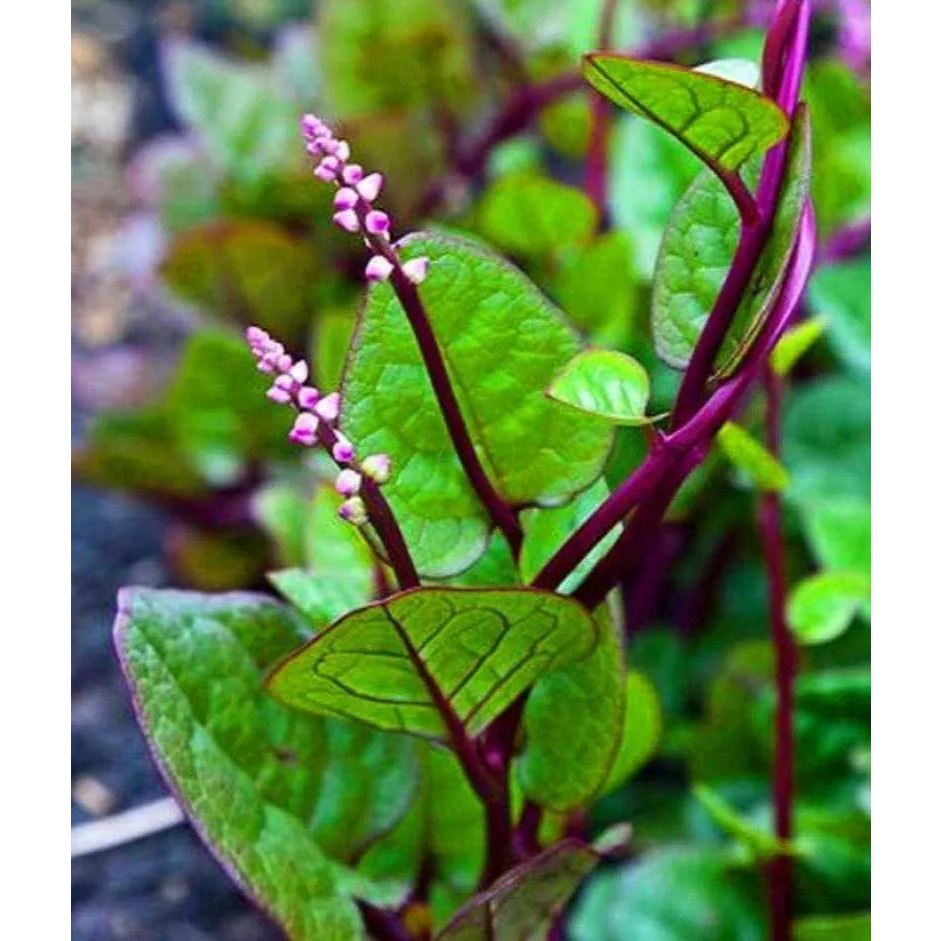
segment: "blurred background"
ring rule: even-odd
[[[648,322],[651,275],[668,213],[698,171],[695,161],[660,130],[622,115],[611,122],[605,212],[598,228],[582,187],[591,126],[589,98],[577,76],[578,56],[600,41],[601,0],[73,0],[72,41],[73,825],[101,820],[165,796],[130,711],[109,640],[116,589],[125,583],[213,590],[264,586],[265,570],[306,561],[304,518],[311,473],[284,440],[284,417],[268,405],[239,338],[241,326],[258,323],[309,353],[321,385],[337,383],[361,293],[362,250],[329,225],[329,189],[311,177],[297,131],[298,114],[311,109],[338,123],[363,165],[383,171],[398,232],[427,224],[484,238],[523,266],[591,341],[632,352],[652,371],[655,412],[669,407],[679,375],[655,359]],[[765,586],[754,530],[754,492],[716,455],[690,481],[627,598],[633,661],[650,678],[655,741],[631,785],[598,810],[599,819],[633,819],[641,852],[682,838],[709,844],[716,826],[688,790],[688,780],[709,781],[742,815],[766,813],[770,703]],[[803,314],[822,334],[795,369],[785,411],[786,504],[791,566],[798,577],[814,569],[868,570],[868,552],[846,551],[846,526],[869,533],[869,6],[862,0],[816,3],[807,87],[815,140],[814,196],[823,247]],[[822,849],[799,874],[804,909],[850,913],[868,908],[869,635],[866,605],[855,605],[838,640],[809,652],[798,698],[803,814]],[[176,827],[73,861],[73,939],[247,940],[278,936],[241,898],[186,826]],[[610,35],[611,48],[693,64],[726,57],[758,58],[771,3],[733,0],[620,0]],[[608,473],[616,481],[643,456],[643,435],[624,429]],[[836,508],[843,543],[813,517],[821,504]]]

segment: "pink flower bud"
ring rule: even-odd
[[[245,338],[250,345],[255,346],[260,346],[270,341],[270,335],[262,329],[256,326],[248,326],[245,331]]]
[[[313,114],[307,113],[302,116],[300,123],[302,134],[306,137],[311,139],[328,135],[330,131],[325,124]]]
[[[286,374],[282,374],[277,377],[274,382],[273,388],[278,388],[288,392],[292,393],[295,387],[295,383],[291,376]]]
[[[298,386],[303,384],[307,380],[309,373],[308,365],[305,360],[298,360],[289,370],[289,376]]]
[[[334,199],[334,207],[338,210],[344,210],[353,209],[357,204],[359,197],[357,192],[353,188],[347,187],[342,187],[336,193]]]
[[[334,170],[324,166],[322,161],[314,170],[314,175],[324,182],[333,182],[336,178],[336,173]]]
[[[340,408],[340,394],[335,391],[320,399],[315,405],[314,410],[319,417],[329,422],[335,421],[339,414]]]
[[[276,364],[279,371],[286,373],[293,367],[293,359],[287,354],[282,354],[277,357]]]
[[[350,145],[344,140],[337,140],[332,154],[337,157],[343,164],[350,159]]]
[[[381,173],[372,173],[359,181],[356,187],[360,195],[364,199],[369,202],[373,202],[378,196],[382,188],[383,182],[383,177]]]
[[[269,374],[274,372],[275,368],[273,364],[263,359],[257,363],[257,367],[258,371]]]
[[[377,210],[373,210],[366,214],[365,225],[367,231],[372,234],[388,234],[390,227],[390,220],[388,215],[384,212]]]
[[[409,260],[402,265],[402,270],[407,279],[416,285],[420,284],[426,279],[428,272],[430,263],[428,257],[422,256],[417,258]]]
[[[303,386],[297,393],[297,400],[300,407],[305,410],[312,410],[319,400],[320,396],[319,390],[311,386]]]
[[[353,496],[342,503],[338,510],[338,514],[340,518],[356,526],[360,526],[367,522],[368,518],[365,506],[361,498],[357,496]]]
[[[364,474],[378,484],[384,484],[389,480],[391,473],[391,461],[388,455],[383,453],[368,456],[362,463],[362,470]]]
[[[344,468],[338,475],[335,484],[336,492],[343,496],[351,497],[359,492],[361,484],[361,475],[355,471],[349,468]]]
[[[319,421],[316,416],[308,412],[302,412],[296,418],[292,428],[288,435],[289,439],[293,442],[304,446],[311,447],[316,443],[316,433],[319,425]]]
[[[290,403],[292,397],[290,392],[276,385],[274,385],[268,389],[266,394],[269,399],[279,404],[286,404]]]
[[[368,262],[365,269],[365,276],[368,281],[378,282],[387,281],[393,270],[393,264],[384,257],[380,255],[374,255]]]
[[[345,183],[349,185],[354,185],[359,183],[363,178],[363,169],[361,165],[355,164],[349,164],[343,169],[342,178]]]
[[[347,463],[353,460],[355,456],[355,451],[352,444],[341,434],[338,433],[336,441],[332,449],[332,453],[335,460],[339,463]]]
[[[334,213],[332,218],[335,224],[346,231],[352,233],[358,232],[360,227],[356,212],[352,209],[347,209]]]

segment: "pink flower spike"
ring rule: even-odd
[[[344,210],[353,209],[358,202],[359,196],[355,189],[348,187],[342,187],[336,193],[334,199],[334,207],[338,210]]]
[[[307,379],[309,375],[309,369],[305,360],[299,360],[289,369],[289,376],[298,386],[302,385]]]
[[[297,400],[300,407],[305,410],[311,410],[316,405],[320,398],[319,390],[311,386],[303,386],[297,393]]]
[[[258,371],[269,374],[275,371],[274,365],[266,360],[262,359],[257,363],[257,367]]]
[[[356,526],[360,526],[367,522],[368,518],[365,506],[361,498],[357,496],[353,496],[342,503],[338,510],[338,514],[340,518]]]
[[[278,388],[286,391],[292,393],[296,385],[296,384],[289,374],[282,374],[277,377],[274,382],[274,388]]]
[[[332,453],[335,460],[339,463],[347,463],[353,460],[355,456],[355,451],[352,444],[342,435],[338,433],[337,440],[332,449]]]
[[[353,209],[347,209],[334,213],[332,218],[335,224],[346,231],[352,233],[358,232],[360,227],[358,217]]]
[[[311,447],[316,443],[316,433],[319,425],[319,421],[316,416],[308,412],[302,412],[296,418],[292,428],[288,435],[289,439],[293,442],[304,446]]]
[[[293,367],[293,361],[289,354],[283,353],[276,358],[276,365],[279,371],[286,373]]]
[[[420,284],[426,279],[429,269],[430,264],[429,260],[425,255],[417,258],[409,260],[402,265],[402,270],[407,279],[416,285]]]
[[[308,113],[303,115],[300,122],[302,134],[307,138],[311,139],[328,135],[330,131],[325,124],[313,114]]]
[[[335,486],[336,492],[343,496],[351,497],[359,492],[361,484],[361,475],[350,468],[346,468],[339,472],[336,481]]]
[[[324,166],[324,162],[322,161],[313,171],[315,176],[319,179],[325,182],[333,182],[336,178],[336,174],[335,170]]]
[[[266,394],[269,399],[279,404],[288,404],[291,400],[291,393],[288,391],[276,385],[274,385],[268,389]]]
[[[339,140],[335,142],[333,153],[342,163],[346,163],[350,157],[350,145],[344,140]]]
[[[361,165],[355,164],[349,164],[343,169],[342,178],[345,183],[349,185],[354,185],[359,183],[363,178],[363,169]]]
[[[381,173],[372,173],[359,181],[356,187],[359,193],[366,201],[371,202],[377,198],[381,190],[383,183],[383,177]]]
[[[391,461],[388,455],[383,453],[367,456],[362,463],[362,470],[364,474],[378,484],[383,484],[387,482],[391,475]]]
[[[365,269],[365,276],[368,281],[377,282],[382,282],[387,280],[393,271],[394,266],[389,260],[380,255],[374,255],[368,262]]]
[[[315,405],[314,410],[319,417],[326,421],[330,422],[335,421],[339,414],[340,408],[340,393],[334,392],[320,399]]]
[[[248,343],[253,346],[260,345],[267,343],[270,339],[270,335],[262,329],[256,326],[248,326],[245,331],[245,338]]]
[[[384,212],[377,210],[373,210],[366,215],[365,222],[366,230],[370,233],[376,235],[380,234],[384,235],[388,233],[390,228],[390,220],[388,215]]]

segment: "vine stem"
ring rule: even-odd
[[[776,655],[775,679],[776,687],[775,738],[773,777],[773,795],[775,832],[779,841],[790,842],[793,829],[794,763],[794,686],[798,665],[797,645],[786,623],[785,610],[787,584],[779,496],[772,492],[763,492],[760,498],[758,522],[768,582],[771,633]],[[772,941],[790,941],[793,886],[793,863],[788,853],[779,853],[772,858],[769,868],[769,894]],[[780,452],[780,409],[782,386],[781,378],[768,369],[764,378],[767,402],[766,421],[766,438],[769,451],[777,456]]]
[[[515,558],[519,557],[522,544],[522,529],[513,509],[497,491],[480,462],[453,388],[444,358],[417,288],[404,273],[398,254],[385,236],[366,236],[368,245],[374,252],[386,258],[393,266],[390,283],[404,311],[419,348],[423,362],[454,448],[473,489],[493,522],[503,533]],[[356,208],[362,230],[366,231],[366,206],[361,199]]]
[[[585,193],[595,206],[598,214],[599,226],[604,223],[608,197],[608,160],[607,153],[611,116],[611,107],[606,98],[593,89],[589,88],[590,126],[588,147],[585,160]],[[614,23],[617,0],[604,0],[599,24],[597,48],[602,51],[611,48],[613,41]]]

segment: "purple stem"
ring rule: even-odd
[[[611,107],[607,99],[592,89],[588,89],[591,122],[588,148],[585,160],[585,192],[597,209],[599,224],[603,222],[606,213],[608,189],[607,160],[607,150],[611,116]],[[598,34],[597,49],[602,50],[610,49],[613,41],[614,19],[618,0],[605,0],[602,9]]]
[[[759,528],[768,581],[771,632],[776,654],[775,678],[776,682],[775,739],[773,778],[773,799],[776,837],[782,841],[791,841],[793,825],[794,759],[794,685],[798,664],[797,646],[786,622],[785,611],[787,585],[779,498],[776,493],[766,492],[761,495],[759,510]],[[779,853],[772,858],[769,868],[769,894],[772,941],[790,941],[793,904],[793,864],[789,853]],[[769,451],[777,456],[780,452],[780,423],[781,379],[769,369],[764,373],[767,396],[766,434]]]

